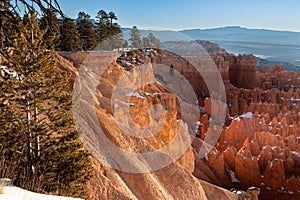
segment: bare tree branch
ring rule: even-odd
[[[40,14],[46,14],[46,10],[50,8],[54,10],[56,12],[63,16],[61,9],[57,0],[13,0],[15,1],[9,0],[1,0],[0,3],[0,18],[4,16],[11,20],[15,19],[20,13],[20,7],[23,5],[26,9],[30,11],[36,9],[34,8],[39,8],[41,12]]]

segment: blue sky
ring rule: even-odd
[[[186,1],[180,0],[58,0],[64,13],[69,17],[76,18],[79,11],[83,11],[94,17],[99,10],[103,9],[107,11],[114,11],[119,19],[118,22],[124,27],[131,27],[135,25],[141,28],[152,28],[177,30],[197,28],[207,28],[228,26],[237,25],[249,28],[261,28],[277,30],[281,30],[300,31],[300,0],[190,0]]]

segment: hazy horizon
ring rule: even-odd
[[[255,27],[248,27],[240,25],[225,25],[227,26],[212,27],[194,28],[187,28],[181,29],[175,30],[177,29],[172,29],[156,27],[138,27],[138,29],[143,30],[147,30],[152,31],[150,30],[157,31],[176,31],[193,30],[205,30],[218,29],[222,28],[237,27],[253,30],[267,30],[274,31],[291,32],[300,33],[300,30],[298,31],[284,30],[283,28],[282,30],[278,29],[271,29]],[[131,29],[133,27],[126,27],[122,26],[121,28]]]

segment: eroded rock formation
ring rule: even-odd
[[[269,70],[265,74],[258,73],[260,85],[252,90],[244,88],[232,88],[227,94],[228,105],[231,117],[229,126],[224,129],[222,134],[216,147],[222,154],[228,174],[231,175],[231,181],[235,187],[237,184],[240,188],[245,189],[251,186],[260,187],[261,191],[260,199],[278,198],[280,199],[299,198],[300,194],[299,185],[299,162],[300,110],[299,91],[298,87],[300,74],[292,72],[284,72],[280,66]],[[204,109],[205,113],[202,118],[202,123],[205,127],[209,126],[209,112],[211,105],[207,99]],[[212,163],[208,162],[210,167],[215,174],[223,172],[223,169],[216,169]],[[206,134],[205,129],[200,130],[201,134]],[[197,164],[194,171],[198,171]],[[217,181],[215,184],[221,184]],[[222,184],[227,185],[224,181]]]
[[[193,131],[188,129],[187,123],[195,123],[196,119],[191,115],[185,115],[186,123],[180,120],[181,115],[177,98],[170,90],[162,85],[155,82],[153,74],[149,71],[147,76],[141,78],[139,70],[144,70],[151,69],[144,65],[143,69],[139,68],[133,63],[130,69],[121,65],[115,61],[105,60],[107,55],[100,54],[90,60],[89,55],[81,55],[73,59],[74,65],[79,66],[77,74],[80,78],[75,80],[75,91],[80,88],[83,101],[78,106],[80,110],[79,115],[91,116],[96,112],[97,119],[88,118],[84,118],[83,123],[89,124],[90,129],[85,131],[83,138],[92,152],[97,152],[98,148],[102,149],[97,142],[99,139],[100,135],[95,135],[89,130],[96,129],[96,123],[100,123],[103,133],[114,145],[127,151],[140,152],[146,152],[161,148],[167,145],[174,140],[175,134],[179,135],[178,140],[183,142],[187,139],[180,134],[185,134]],[[93,155],[97,158],[90,158],[95,170],[95,175],[90,181],[88,186],[90,191],[90,199],[177,199],[238,199],[238,195],[226,190],[207,183],[200,180],[192,175],[194,171],[195,156],[193,148],[189,146],[179,158],[170,164],[155,171],[151,171],[146,173],[131,173],[124,171],[117,170],[108,166],[105,162],[99,162],[99,153]],[[122,94],[124,98],[117,101],[111,102],[116,92],[122,86],[124,90],[120,90],[118,94]],[[155,134],[143,137],[146,132],[142,130],[148,127],[153,128],[158,130],[150,130]],[[132,166],[138,169],[145,167],[137,160],[132,162]],[[95,92],[95,99],[89,99],[89,92]],[[105,159],[110,159],[109,155],[100,153],[100,157]],[[185,104],[186,110],[191,110],[195,109],[191,105]],[[106,69],[99,75],[98,70],[105,65]],[[109,154],[118,157],[118,155],[112,150]],[[130,83],[140,87],[134,88],[130,87]],[[73,58],[73,55],[67,55],[67,58]],[[89,86],[89,84],[95,84],[95,88]],[[86,84],[83,78],[88,78]],[[151,111],[161,111],[150,114]],[[131,135],[126,131],[131,129]],[[67,63],[61,59],[60,63]],[[176,151],[180,150],[178,144]],[[145,57],[143,62],[149,58]],[[138,62],[141,62],[142,58]]]
[[[182,57],[158,50],[149,50],[149,52],[135,51],[109,61],[105,61],[106,55],[98,55],[89,60],[88,55],[84,54],[68,55],[62,55],[72,61],[78,69],[81,64],[90,81],[96,83],[96,97],[91,108],[97,108],[98,119],[110,140],[119,147],[140,152],[149,151],[149,149],[159,149],[171,143],[177,133],[183,130],[191,135],[196,134],[191,146],[177,161],[170,165],[157,171],[145,174],[133,174],[121,172],[110,168],[94,159],[92,160],[95,170],[95,177],[90,181],[91,199],[107,199],[111,197],[118,199],[239,199],[239,191],[234,193],[217,187],[215,185],[229,189],[233,187],[244,190],[249,189],[247,193],[240,192],[245,198],[260,199],[276,198],[285,199],[298,198],[300,193],[300,146],[299,142],[300,130],[300,105],[299,74],[284,72],[282,68],[274,68],[265,73],[255,72],[255,57],[250,55],[215,54],[210,57],[219,70],[225,85],[227,100],[227,113],[223,130],[217,144],[213,147],[211,152],[199,158],[201,148],[208,145],[202,140],[214,129],[210,128],[212,109],[217,109],[211,104],[209,92],[203,78],[195,69],[192,64]],[[194,107],[187,103],[180,104],[178,99],[187,97],[175,96],[172,91],[155,80],[167,81],[168,85],[176,85],[176,80],[168,79],[177,72],[188,80],[196,92],[201,112],[197,120],[193,114]],[[126,129],[120,128],[120,124],[128,128],[138,136],[144,137],[144,129],[148,127],[156,128],[155,135],[142,139],[126,134]],[[110,102],[119,86],[126,87],[122,94],[125,98],[117,102]],[[158,75],[152,72],[155,67],[172,66],[173,72],[168,68],[166,72]],[[100,76],[95,76],[97,69],[92,66],[104,63],[105,69]],[[188,128],[196,124],[198,129]],[[258,198],[259,190],[250,187],[260,188],[261,193]],[[130,83],[138,87],[132,88]],[[159,110],[164,112],[150,112]]]

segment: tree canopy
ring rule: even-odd
[[[131,42],[131,46],[134,48],[141,48],[142,46],[142,42],[140,32],[138,28],[136,27],[138,26],[133,26],[130,33],[130,39],[129,39]]]
[[[44,37],[48,29],[42,29],[36,17],[36,11],[32,10],[23,17],[19,17],[9,35],[6,35],[8,44],[10,48],[0,48],[6,57],[2,64],[12,69],[18,74],[20,78],[10,78],[0,77],[0,84],[1,91],[0,96],[0,138],[1,142],[0,151],[0,174],[12,180],[14,184],[23,188],[37,192],[54,193],[71,196],[87,198],[87,194],[86,183],[92,175],[92,169],[88,159],[89,153],[85,151],[82,144],[79,139],[79,135],[76,131],[72,114],[72,94],[69,90],[69,75],[58,73],[56,62],[57,55],[54,50],[53,43],[53,37]]]
[[[96,40],[92,22],[90,20],[90,15],[84,12],[79,12],[78,15],[77,22],[78,30],[81,42],[81,46],[82,50],[86,51],[87,50],[92,50],[96,45]]]
[[[123,40],[123,36],[120,25],[115,21],[118,20],[118,19],[115,13],[111,11],[111,12],[107,13],[107,12],[103,10],[99,10],[96,16],[96,31],[97,43],[101,45],[100,49],[113,49],[120,48],[122,47],[124,42]]]
[[[73,20],[69,18],[64,18],[60,27],[60,41],[61,41],[59,49],[62,51],[76,51],[81,50],[81,43],[80,36],[78,31],[77,26]]]

